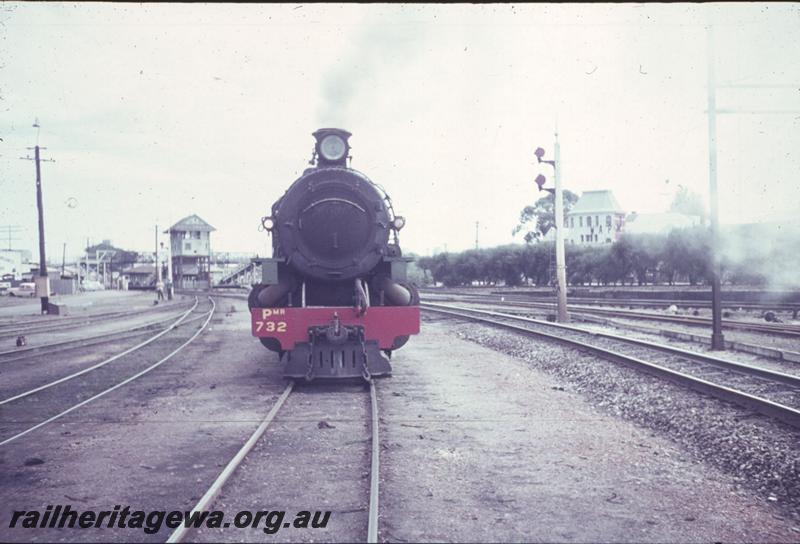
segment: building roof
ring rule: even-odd
[[[625,213],[610,190],[594,190],[592,191],[584,191],[580,198],[568,213],[568,215],[577,214],[610,213]]]
[[[175,224],[166,231],[164,232],[177,231],[185,232],[188,231],[205,231],[209,232],[217,230],[215,228],[203,220],[195,214],[193,214],[182,219]]]
[[[86,252],[93,252],[95,253],[99,251],[123,251],[123,250],[114,246],[113,245],[110,240],[103,240],[101,243],[86,247]]]

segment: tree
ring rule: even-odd
[[[423,257],[418,260],[418,266],[424,271],[426,278],[429,271],[435,286],[436,283],[444,283],[446,277],[450,281],[451,279],[447,277],[450,273],[450,261],[447,253],[440,253],[430,257]]]
[[[490,255],[491,261],[496,267],[496,272],[498,279],[502,279],[506,286],[520,286],[523,272],[522,259],[522,253],[519,247],[511,246],[502,246],[493,249]]]
[[[621,280],[624,286],[625,280],[631,275],[634,270],[635,250],[634,245],[628,237],[622,236],[620,239],[613,243],[607,256],[608,262],[607,267],[610,275],[613,276],[613,281]]]
[[[653,272],[653,281],[655,281],[655,274],[659,261],[659,257],[663,243],[663,237],[651,234],[644,234],[636,235],[624,234],[621,238],[629,241],[631,248],[631,258],[632,270],[636,278],[639,285],[643,285],[647,284],[648,278],[648,272]]]
[[[523,249],[521,256],[521,271],[526,281],[532,281],[538,286],[548,285],[550,278],[550,269],[554,262],[555,256],[554,243],[527,244]]]
[[[674,229],[668,235],[660,257],[670,285],[674,283],[677,275],[685,277],[692,286],[700,280],[708,278],[710,273],[710,235],[707,229],[700,227],[693,227],[684,229]]]
[[[598,247],[584,246],[570,244],[566,246],[566,264],[567,268],[568,282],[573,285],[584,285],[598,279],[598,273],[600,262],[600,252]]]
[[[528,230],[524,236],[526,243],[530,243],[542,236],[546,235],[549,230],[555,226],[555,195],[548,192],[547,195],[538,199],[533,206],[526,206],[520,213],[518,225],[513,229],[512,234],[514,235],[526,229],[531,229],[531,224],[535,227],[531,230]],[[563,190],[564,208],[565,218],[567,213],[578,200],[578,196],[567,189]]]
[[[706,215],[705,205],[701,196],[698,194],[681,185],[676,193],[670,206],[670,211],[689,215],[700,216],[704,223]]]
[[[432,271],[433,267],[433,257],[419,257],[416,262],[418,268],[422,271],[424,279],[424,285],[428,285],[432,279],[428,277],[428,272]]]

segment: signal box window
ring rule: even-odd
[[[189,250],[191,250],[191,243],[187,242],[186,241],[184,249],[188,251]]]

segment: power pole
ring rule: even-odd
[[[719,205],[717,197],[717,105],[716,86],[714,68],[714,26],[708,25],[706,35],[708,50],[708,174],[709,202],[711,209],[711,349],[716,350],[725,349],[725,338],[722,334],[722,295],[720,282],[719,255]]]
[[[62,260],[61,275],[63,278],[65,271],[65,258],[66,242],[63,243],[62,252]]]
[[[41,175],[40,162],[56,162],[51,159],[40,159],[40,150],[47,149],[38,145],[38,128],[39,130],[38,118],[32,127],[37,128],[37,145],[29,150],[34,150],[34,159],[28,156],[20,158],[24,160],[34,160],[36,169],[36,185],[38,217],[39,241],[39,281],[36,282],[36,289],[40,296],[41,302],[41,314],[49,313],[49,281],[47,270],[45,251],[44,225],[43,212],[43,202],[41,184]]]
[[[710,221],[712,269],[712,327],[711,350],[725,350],[724,336],[722,332],[721,283],[720,273],[718,205],[716,131],[716,116],[720,114],[797,115],[800,111],[789,109],[763,109],[759,110],[739,109],[716,109],[716,88],[781,88],[798,89],[798,84],[716,84],[714,29],[713,25],[710,21],[707,28],[707,56],[708,64],[707,69],[708,103],[709,163]]]
[[[479,249],[479,221],[476,221],[475,226],[476,230],[475,231],[475,250]]]
[[[708,84],[708,118],[710,213],[712,293],[712,327],[711,350],[724,350],[724,337],[722,331],[721,287],[719,253],[719,234],[718,211],[717,176],[716,125],[716,93],[713,25],[709,24],[707,28],[707,48],[708,68],[707,72]]]

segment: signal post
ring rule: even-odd
[[[566,271],[565,258],[563,197],[561,183],[560,152],[560,146],[556,132],[554,146],[555,160],[551,161],[542,159],[546,152],[541,148],[537,148],[535,154],[539,163],[546,163],[552,165],[554,170],[555,189],[543,188],[546,178],[541,174],[535,179],[540,191],[545,190],[554,195],[556,242],[556,264],[557,280],[556,284],[557,322],[566,323],[570,321],[567,309],[566,290]]]

